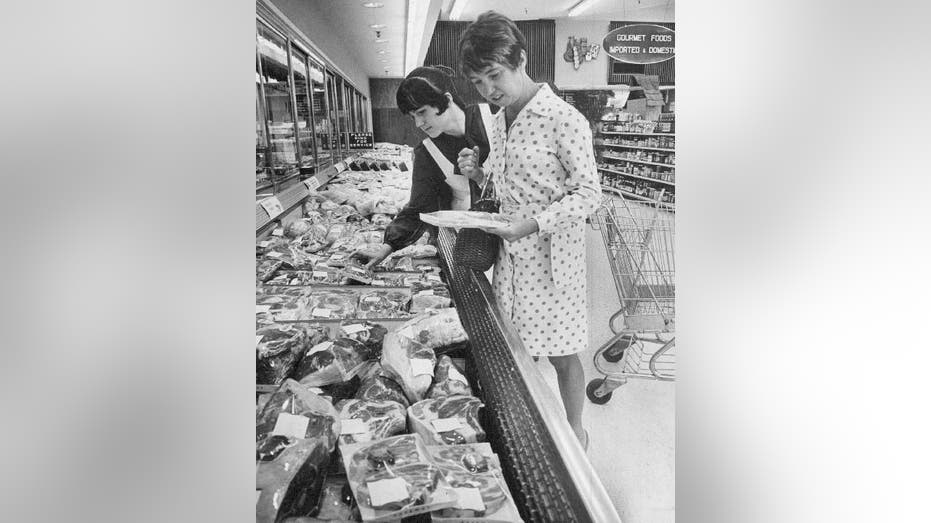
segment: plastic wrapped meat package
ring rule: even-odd
[[[288,271],[281,271],[272,279],[267,282],[268,285],[299,286],[309,285],[314,283],[313,275],[313,271],[296,271],[290,270]]]
[[[501,523],[517,523],[522,521],[501,472],[500,462],[487,443],[446,446],[428,446],[427,450],[432,460],[440,469],[445,478],[457,494],[456,506],[433,512],[430,517],[435,521],[453,522],[462,520]]]
[[[338,338],[331,341],[325,341],[312,347],[307,350],[293,374],[301,384],[309,386],[322,386],[345,382],[350,380],[358,374],[369,355],[369,351],[364,344],[349,338]]]
[[[322,521],[332,521],[341,523],[359,520],[357,512],[351,499],[347,499],[343,492],[349,490],[348,481],[345,477],[338,477],[328,476],[324,484],[316,514],[311,518],[305,518],[285,521],[282,523],[316,523]]]
[[[392,318],[407,317],[411,315],[405,309],[410,296],[407,292],[387,290],[376,290],[359,295],[358,310],[358,318]]]
[[[376,358],[380,357],[382,349],[384,338],[388,331],[384,326],[366,321],[345,320],[339,327],[338,332],[339,337],[349,338],[362,343],[368,350],[367,359]]]
[[[373,362],[373,366],[362,374],[361,373],[362,382],[355,396],[356,399],[379,401],[393,401],[399,403],[406,409],[410,404],[401,386],[385,371],[379,362]]]
[[[473,396],[456,395],[422,400],[408,407],[408,421],[412,430],[421,436],[428,445],[455,445],[485,441],[485,432],[479,422],[479,411],[483,405],[479,399]]]
[[[335,409],[328,401],[292,380],[286,380],[270,398],[257,418],[256,429],[256,458],[257,462],[256,483],[257,496],[256,515],[258,522],[275,522],[290,516],[304,515],[315,508],[324,477],[340,430],[340,419]]]
[[[293,325],[272,325],[260,328],[256,332],[257,341],[256,352],[256,384],[278,385],[291,375],[296,368],[306,348],[312,344],[321,342],[326,338],[326,334],[314,329],[308,331],[301,327]]]
[[[401,335],[417,341],[431,349],[438,349],[451,346],[463,345],[468,339],[455,308],[447,308],[445,309],[430,310],[419,314],[406,322],[398,331]]]
[[[413,340],[397,332],[389,332],[385,337],[381,359],[382,367],[387,374],[401,386],[408,400],[413,403],[421,400],[432,383],[434,368],[437,360],[434,351],[429,347],[419,342]]]
[[[319,318],[323,319],[338,318],[350,318],[356,316],[356,308],[357,296],[353,291],[334,289],[330,289],[323,291],[316,291],[309,298],[307,310],[309,314],[307,318],[298,318],[301,319],[310,319]]]
[[[414,294],[411,298],[410,312],[416,314],[431,309],[435,309],[448,308],[453,306],[452,299],[448,296],[436,295],[433,290],[423,290]]]
[[[403,406],[393,401],[374,401],[351,399],[337,404],[341,420],[341,434],[338,440],[341,448],[347,444],[359,443],[382,439],[406,432],[407,425],[406,412]]]
[[[431,258],[439,256],[436,246],[430,245],[414,244],[399,250],[392,253],[392,257],[398,258],[403,257],[409,257],[414,259]]]
[[[271,279],[282,266],[283,264],[282,260],[268,259],[263,259],[257,264],[256,275],[257,281],[266,282]]]
[[[439,358],[434,374],[434,381],[426,395],[427,398],[438,398],[455,395],[472,395],[472,391],[467,379],[448,355],[442,355]]]
[[[364,521],[394,521],[409,516],[455,506],[456,496],[445,480],[439,468],[432,463],[419,436],[409,434],[391,437],[371,442],[341,446],[341,453],[349,482]]]

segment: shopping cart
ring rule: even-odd
[[[586,388],[588,399],[597,404],[604,404],[610,400],[613,390],[626,383],[628,378],[637,378],[670,381],[675,380],[675,351],[674,215],[662,202],[662,195],[654,201],[646,199],[640,202],[619,194],[605,196],[603,203],[592,217],[593,227],[601,230],[622,307],[610,317],[609,324],[613,336],[594,353],[594,367],[605,377],[592,380]]]

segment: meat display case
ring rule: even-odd
[[[481,421],[493,450],[501,459],[503,472],[522,518],[527,522],[620,522],[620,518],[611,500],[567,422],[560,414],[559,399],[540,374],[513,327],[500,310],[485,274],[451,263],[455,234],[451,229],[442,228],[437,237],[439,260],[462,324],[469,336],[471,348],[466,354],[466,375],[475,386],[474,393],[484,402]],[[334,166],[278,195],[281,211],[271,215],[261,203],[256,206],[257,219],[256,226],[257,237],[266,235],[269,230],[299,217],[300,209],[312,190],[318,189],[347,169],[345,161]],[[429,521],[429,517],[421,516],[404,521]]]

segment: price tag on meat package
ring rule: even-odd
[[[341,419],[341,435],[350,434],[363,434],[369,432],[368,424],[364,421],[360,419]]]
[[[312,312],[312,316],[316,317],[325,318],[330,318],[332,313],[331,309],[321,308],[314,308]]]
[[[325,341],[314,346],[306,353],[305,357],[309,356],[317,352],[325,351],[333,346],[333,341]]]
[[[277,216],[283,212],[283,207],[277,197],[272,196],[259,201],[259,204],[265,209],[269,216],[273,218]]]
[[[390,503],[407,499],[409,495],[408,491],[407,482],[401,478],[391,478],[371,482],[367,482],[369,492],[372,506],[381,506]]]
[[[428,375],[433,375],[434,367],[430,360],[422,359],[411,359],[410,362],[413,376]]]
[[[436,431],[441,433],[459,429],[462,428],[462,422],[457,418],[440,418],[431,420],[431,423]]]
[[[461,487],[452,489],[457,493],[458,499],[456,503],[457,508],[467,510],[480,511],[484,511],[486,508],[479,489],[472,487]]]
[[[306,438],[306,432],[309,422],[308,417],[281,412],[279,415],[272,433],[274,435],[282,435],[287,437],[302,438]]]
[[[349,325],[345,325],[341,327],[342,330],[345,334],[350,335],[367,330],[366,326],[362,324],[351,324]]]

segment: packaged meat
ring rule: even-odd
[[[414,259],[431,258],[438,256],[438,252],[436,247],[432,245],[426,245],[414,244],[399,250],[392,253],[392,257],[409,257]]]
[[[381,354],[384,337],[388,330],[384,326],[366,321],[345,320],[339,327],[338,337],[343,337],[355,340],[363,344],[368,350],[367,359],[379,358]]]
[[[270,259],[264,259],[259,261],[256,270],[256,276],[259,281],[266,282],[273,277],[283,264],[282,260]]]
[[[279,271],[274,278],[266,282],[271,285],[300,286],[314,284],[313,271],[292,271]]]
[[[407,317],[411,315],[405,310],[410,297],[406,292],[383,290],[376,290],[359,295],[357,318],[390,318]]]
[[[439,356],[439,358],[434,374],[434,381],[426,395],[427,398],[439,398],[454,395],[472,395],[471,387],[462,372],[454,363],[448,355]]]
[[[315,515],[307,520],[307,523],[315,523],[319,521],[330,521],[341,522],[355,521],[358,519],[354,513],[354,503],[344,495],[344,489],[349,490],[348,481],[345,477],[341,476],[336,477],[332,476],[328,476],[325,481],[318,506]],[[289,523],[305,523],[296,520]]]
[[[453,306],[452,300],[449,296],[435,295],[432,290],[426,290],[416,293],[411,297],[410,312],[416,314],[431,309],[435,309],[448,308]]]
[[[430,462],[424,446],[418,435],[399,435],[371,442],[345,445],[340,448],[350,485],[364,521],[393,521],[409,516],[454,506],[456,498],[437,466]]]
[[[381,363],[386,374],[400,384],[406,396],[411,403],[420,401],[432,383],[434,368],[437,360],[434,351],[429,347],[397,332],[389,332],[384,339]]]
[[[340,429],[338,413],[330,402],[313,392],[309,388],[291,379],[286,379],[270,397],[256,420],[256,461],[272,461],[285,449],[294,444],[296,439],[323,438],[331,447],[335,446]]]
[[[370,221],[373,225],[381,227],[385,227],[392,222],[392,218],[386,214],[376,213],[371,216]]]
[[[421,436],[428,445],[455,445],[485,441],[485,433],[479,422],[479,410],[483,405],[479,399],[472,396],[457,395],[428,399],[415,403],[408,408],[408,420],[412,430]]]
[[[323,488],[323,483],[333,450],[325,437],[312,437],[304,439],[296,439],[272,460],[260,462],[257,466],[256,479],[256,489],[258,493],[256,504],[256,523],[273,523],[289,517],[306,515],[315,511]]]
[[[323,342],[312,347],[306,351],[293,375],[302,384],[308,386],[322,386],[349,381],[357,374],[365,362],[369,351],[362,343],[348,338],[340,338]]]
[[[391,401],[374,401],[351,399],[337,403],[337,409],[340,413],[341,423],[341,434],[338,440],[340,447],[349,444],[365,442],[382,439],[406,432],[407,421],[405,408],[397,402]]]
[[[501,523],[522,522],[501,471],[500,461],[488,443],[441,446],[427,446],[427,451],[432,461],[457,493],[456,506],[434,512],[430,515],[434,521],[450,522],[463,520]]]
[[[356,317],[356,309],[357,295],[350,290],[328,289],[328,290],[315,292],[310,296],[309,307],[308,306],[310,317],[300,319],[324,318],[345,318]]]
[[[417,341],[431,349],[439,349],[445,347],[463,344],[467,341],[468,337],[463,328],[456,309],[452,308],[430,310],[419,314],[402,325],[397,332],[401,335]]]
[[[308,343],[308,335],[303,329],[289,325],[275,325],[257,329],[256,334],[257,339],[256,352],[256,384],[278,385],[288,378],[296,367]]]
[[[393,401],[399,403],[406,409],[410,404],[401,386],[386,373],[379,362],[375,362],[375,364],[367,375],[362,377],[362,383],[355,396],[356,399],[382,401]]]
[[[393,263],[391,266],[392,270],[397,271],[403,271],[410,272],[414,270],[413,259],[409,257],[402,257],[398,258],[388,259],[388,263]]]

